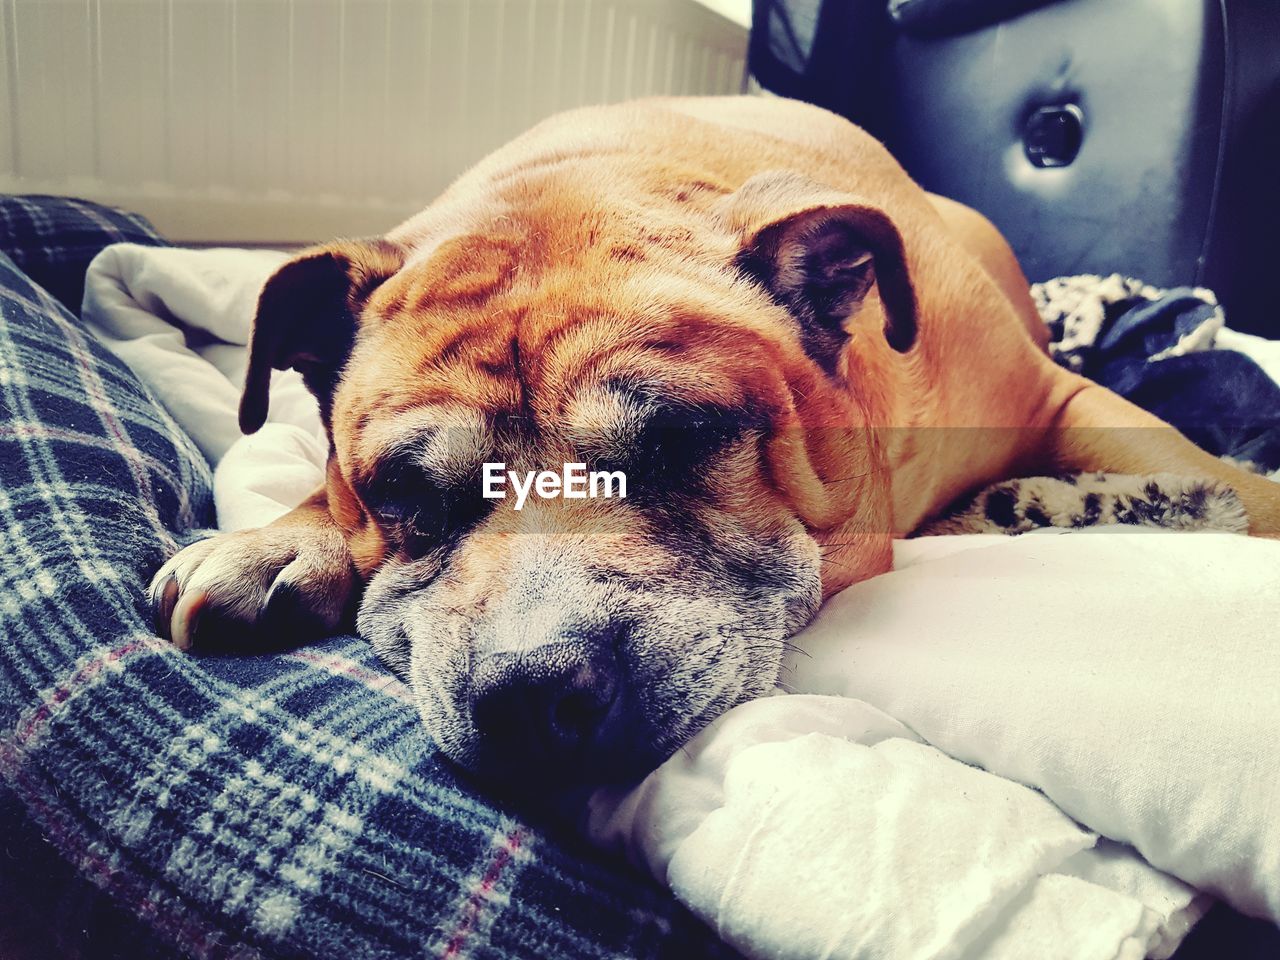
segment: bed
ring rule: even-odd
[[[602,855],[560,828],[548,828],[493,803],[443,763],[421,731],[406,691],[360,639],[347,636],[278,655],[189,658],[154,636],[143,592],[151,573],[176,546],[205,534],[214,521],[210,463],[135,374],[104,348],[70,307],[81,302],[88,263],[106,244],[126,242],[145,249],[166,244],[143,217],[84,201],[49,196],[3,199],[3,398],[4,646],[0,818],[8,828],[0,883],[39,955],[159,957],[344,956],[716,956],[733,952],[674,897],[617,857]],[[1226,942],[1267,957],[1280,941],[1277,929],[1217,906],[1184,943],[1178,958],[1216,955]],[[1077,315],[1065,315],[1054,338],[1075,347],[1058,359],[1100,370]],[[1165,297],[1153,323],[1197,322],[1206,302]],[[839,672],[808,669],[817,691],[864,697],[867,690],[830,687]],[[596,841],[624,851],[616,819]],[[902,610],[889,587],[876,609]],[[698,893],[676,887],[684,901],[702,909]],[[1064,291],[1039,289],[1046,310]],[[917,730],[928,730],[928,713],[911,719]],[[733,938],[733,929],[716,918],[720,934]],[[1121,283],[1117,296],[1142,296]],[[1241,441],[1232,433],[1203,442]],[[672,823],[689,817],[672,807]]]
[[[734,955],[731,947],[643,871],[489,800],[442,761],[424,737],[404,689],[358,638],[346,636],[280,655],[191,659],[154,637],[143,596],[151,574],[171,551],[213,526],[213,481],[209,461],[138,377],[90,335],[80,316],[87,264],[107,243],[166,244],[146,217],[106,205],[58,196],[0,197],[0,525],[4,645],[0,663],[0,823],[6,827],[0,897],[10,904],[0,921],[21,931],[14,955],[102,957],[673,957]],[[368,17],[343,20],[330,8],[308,29],[273,5],[130,5],[85,18],[69,8],[0,3],[5,41],[37,44],[13,71],[24,95],[9,97],[11,124],[0,124],[0,189],[84,194],[145,211],[181,242],[286,245],[339,233],[379,230],[415,208],[455,168],[543,113],[578,99],[658,92],[732,92],[741,77],[742,37],[702,10],[690,15],[681,3],[559,4],[574,26],[558,79],[520,99],[512,111],[434,109],[420,85],[393,83],[410,64],[436,80],[468,61],[461,98],[490,106],[499,50],[457,4],[378,1]],[[1176,958],[1280,955],[1280,932],[1220,905],[1197,924]],[[284,127],[269,122],[308,102],[327,103],[333,86],[295,84],[316,70],[305,57],[282,66],[270,54],[309,30],[359,92],[307,127],[301,108]],[[388,112],[431,108],[435,136],[401,144],[388,137]],[[507,31],[553,45],[552,19],[500,2]],[[1200,358],[1179,371],[1182,385],[1233,376],[1234,357]],[[63,44],[81,44],[99,58],[86,74],[53,71]],[[1262,455],[1274,450],[1275,434],[1212,434],[1197,439],[1222,448],[1259,440]],[[166,57],[143,62],[110,40],[136,35],[166,48]],[[1080,368],[1102,379],[1104,356],[1080,349]],[[540,62],[531,56],[499,68],[528,77]],[[404,162],[387,173],[367,159],[392,155]],[[413,160],[424,156],[436,181],[420,180]],[[40,129],[47,114],[85,121]],[[460,30],[467,39],[460,52],[440,42]],[[362,61],[393,64],[386,73],[359,71]]]

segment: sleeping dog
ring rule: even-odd
[[[719,712],[774,688],[786,640],[811,619],[826,596],[891,568],[891,545],[966,492],[1010,476],[1083,472],[1168,473],[1225,481],[1240,494],[1255,534],[1280,530],[1280,488],[1221,463],[1127,401],[1052,364],[1020,267],[997,231],[977,213],[919,189],[874,138],[815,107],[780,99],[663,99],[577,111],[550,119],[473,167],[432,205],[381,239],[339,242],[302,252],[269,279],[260,297],[239,418],[246,433],[264,424],[272,369],[299,369],[319,404],[332,444],[325,487],[271,526],[202,540],[180,552],[156,575],[151,596],[160,632],[184,650],[231,637],[303,639],[339,629],[353,613],[358,630],[408,683],[428,730],[449,757],[484,776],[508,777],[534,766],[589,783],[627,778],[652,767]],[[626,477],[626,496],[562,496],[570,467]],[[497,470],[526,484],[524,499],[492,495]],[[567,472],[529,497],[529,471]]]

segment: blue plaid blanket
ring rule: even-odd
[[[192,659],[153,636],[143,597],[148,577],[178,543],[211,522],[210,470],[193,445],[127,369],[85,333],[63,305],[0,253],[0,773],[0,895],[49,936],[48,955],[144,958],[373,957],[688,957],[726,954],[715,938],[648,880],[539,832],[458,781],[426,738],[404,689],[357,638],[342,637],[282,655]],[[71,300],[91,253],[116,239],[159,241],[143,220],[76,202],[0,198],[0,249],[20,254],[29,273],[50,277]]]

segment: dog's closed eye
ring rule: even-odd
[[[633,459],[638,467],[668,475],[684,473],[700,464],[743,435],[748,426],[746,418],[739,411],[713,406],[660,402],[652,407],[634,441]]]
[[[436,547],[465,530],[481,518],[490,506],[482,497],[478,477],[473,483],[443,484],[431,477],[416,457],[401,453],[386,458],[378,463],[362,490],[362,496],[374,516],[408,555],[416,556]]]
[[[743,410],[701,402],[691,402],[651,385],[611,385],[614,414],[580,442],[595,468],[626,471],[639,494],[645,486],[670,492],[708,463],[716,454],[758,426],[756,419]]]

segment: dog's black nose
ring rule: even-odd
[[[470,705],[472,720],[488,752],[518,765],[569,761],[584,755],[599,738],[620,690],[619,667],[614,652],[574,641],[542,645],[524,653],[506,652],[487,655],[478,661],[471,676]]]

